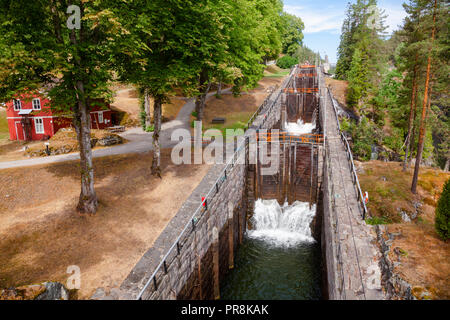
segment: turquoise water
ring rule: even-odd
[[[262,240],[246,238],[235,258],[235,269],[229,272],[221,289],[221,297],[225,300],[321,300],[321,272],[320,249],[318,243],[305,243],[289,248],[276,247]]]
[[[312,238],[310,226],[316,213],[316,206],[310,207],[308,203],[296,202],[291,205],[286,204],[281,207],[276,200],[257,200],[255,204],[255,209],[252,219],[253,230],[247,231],[246,237],[235,258],[235,269],[229,272],[221,288],[221,298],[227,300],[316,300],[321,299],[321,258],[320,245]]]

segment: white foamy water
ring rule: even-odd
[[[286,131],[294,135],[299,135],[312,133],[312,132],[316,127],[317,126],[313,123],[305,123],[300,119],[295,123],[291,122],[287,122],[286,125]]]
[[[255,210],[252,218],[253,226],[253,230],[248,230],[248,237],[263,240],[275,246],[291,247],[303,242],[312,243],[315,241],[311,233],[310,225],[316,213],[316,207],[314,204],[310,210],[309,203],[296,202],[291,205],[286,204],[281,207],[276,200],[257,200],[255,203]]]

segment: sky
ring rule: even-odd
[[[328,55],[330,63],[337,63],[337,50],[340,40],[341,27],[345,16],[346,7],[349,0],[284,0],[284,10],[301,18],[305,24],[304,37],[304,44],[315,51],[319,51],[322,57]],[[378,8],[385,10],[385,14],[389,16],[386,18],[387,32],[390,34],[400,26],[406,14],[402,6],[403,0],[378,0]]]

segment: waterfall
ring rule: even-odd
[[[276,200],[256,200],[255,207],[253,218],[252,216],[253,230],[248,230],[248,237],[255,239],[259,239],[278,247],[291,247],[299,244],[303,242],[312,243],[315,241],[311,233],[310,225],[316,213],[316,207],[314,204],[310,210],[309,203],[296,202],[291,205],[285,204],[281,207]]]
[[[300,118],[296,123],[288,122],[286,124],[286,131],[294,135],[299,135],[312,133],[312,132],[316,127],[315,123],[304,123]]]

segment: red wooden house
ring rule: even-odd
[[[10,140],[44,140],[50,138],[60,129],[72,126],[72,122],[69,116],[57,114],[50,108],[51,102],[42,91],[18,97],[12,101],[6,103],[7,117],[9,128]],[[103,103],[91,107],[91,128],[96,129],[103,129],[112,126],[111,119],[111,113],[110,104]]]

